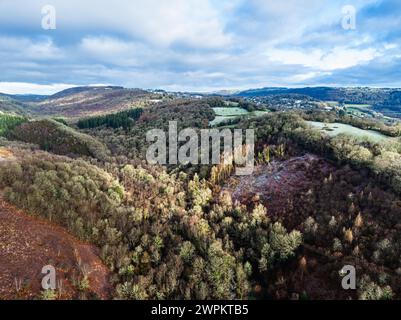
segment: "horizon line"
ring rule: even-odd
[[[216,94],[225,91],[235,93],[254,90],[273,89],[293,89],[316,88],[329,88],[370,89],[378,89],[401,90],[401,87],[394,86],[362,85],[343,85],[335,84],[303,85],[272,85],[237,88],[210,88],[202,90],[180,88],[174,89],[176,90],[161,87],[147,88],[120,85],[118,84],[84,84],[80,85],[59,83],[47,84],[42,84],[23,82],[0,82],[0,94],[14,96],[32,95],[43,96],[50,96],[69,89],[91,87],[120,87],[126,89],[135,89],[147,91],[157,90],[164,91],[168,93],[178,93],[201,94]],[[35,88],[36,89],[27,89],[28,86]],[[14,84],[17,88],[11,88]],[[25,87],[25,90],[21,90]]]

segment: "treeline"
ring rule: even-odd
[[[79,120],[77,123],[78,128],[83,129],[95,128],[103,126],[112,128],[116,129],[117,128],[122,128],[126,129],[131,127],[135,121],[139,119],[143,111],[143,108],[134,108],[134,109],[106,115],[87,118]]]
[[[11,130],[17,126],[27,121],[28,120],[24,117],[14,115],[3,113],[0,110],[0,136],[4,136],[8,133],[7,132]]]
[[[366,130],[373,130],[381,133],[388,136],[393,137],[401,137],[401,123],[396,123],[393,125],[387,125],[382,122],[368,119],[363,119],[350,116],[347,115],[340,118],[340,122],[347,124]]]
[[[373,130],[381,133],[388,136],[393,137],[401,137],[401,123],[396,123],[392,125],[387,125],[380,121],[372,119],[355,117],[340,113],[341,114],[331,111],[331,112],[316,110],[310,110],[308,111],[298,113],[306,120],[312,121],[327,122],[332,123],[337,122],[351,125],[364,130]]]
[[[105,145],[89,135],[79,132],[55,120],[49,119],[44,119],[44,120],[25,122],[8,131],[8,138],[38,145],[43,150],[62,155],[77,156],[87,156],[96,158],[100,160],[105,160],[108,155],[108,151]]]
[[[380,101],[374,104],[373,107],[375,110],[391,117],[400,118],[401,118],[401,91],[392,91],[388,98],[381,102]]]

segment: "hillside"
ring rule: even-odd
[[[88,241],[99,249],[99,256],[112,274],[113,297],[121,299],[389,299],[401,296],[401,287],[397,280],[401,267],[398,257],[401,252],[399,231],[401,180],[400,170],[401,144],[397,135],[387,141],[371,141],[348,134],[330,135],[309,125],[304,118],[327,122],[331,119],[340,120],[334,112],[321,110],[306,113],[299,110],[271,111],[260,116],[239,118],[229,128],[256,129],[255,168],[251,176],[234,176],[233,165],[150,165],[144,157],[149,144],[145,138],[147,131],[157,128],[167,131],[170,121],[177,121],[179,130],[184,128],[205,129],[215,117],[217,105],[238,109],[238,104],[207,98],[203,99],[177,99],[137,109],[83,118],[77,123],[77,129],[51,119],[31,120],[7,129],[6,136],[0,142],[6,146],[0,153],[0,184],[6,201],[27,213],[44,218],[63,227],[80,240]],[[357,265],[358,291],[346,292],[341,289],[339,270],[347,263]],[[15,267],[6,264],[5,275]],[[43,151],[22,142],[37,144]]]
[[[28,103],[30,102],[41,101],[49,97],[49,95],[30,94],[8,94],[6,95],[18,101]]]
[[[8,133],[11,138],[25,142],[39,145],[44,150],[52,151],[57,154],[74,156],[88,156],[100,159],[106,159],[108,151],[104,145],[88,135],[75,131],[74,129],[54,120],[46,119],[47,120],[42,120],[26,122],[16,127]]]
[[[363,103],[372,104],[378,104],[383,103],[391,98],[396,93],[401,91],[399,89],[377,88],[347,88],[325,87],[315,87],[293,88],[265,88],[245,90],[235,94],[235,96],[246,97],[257,97],[274,95],[293,94],[303,95],[325,101],[338,101],[346,103],[365,104]]]
[[[29,104],[31,112],[36,115],[59,116],[71,118],[75,118],[87,116],[100,115],[104,113],[115,112],[146,104],[147,100],[151,99],[158,96],[139,89],[127,89],[120,87],[78,87],[65,90],[55,94],[43,100],[37,101],[31,101]]]
[[[112,291],[110,284],[110,273],[98,256],[100,251],[94,246],[80,241],[69,234],[62,228],[37,217],[32,217],[4,201],[0,195],[0,300],[7,299],[73,299],[94,298],[109,299]],[[44,275],[40,273],[43,267],[50,264],[57,267],[57,282],[61,285],[55,294],[43,291],[41,287],[41,281]]]
[[[19,115],[25,115],[29,114],[30,110],[30,109],[29,105],[14,98],[0,93],[0,112],[4,112],[11,113]]]
[[[27,121],[28,120],[24,117],[12,114],[6,113],[2,113],[4,112],[0,111],[0,136],[2,136],[6,135],[9,131],[13,129],[17,126]]]
[[[38,118],[45,117],[54,117],[77,118],[88,116],[93,116],[125,110],[133,107],[137,107],[149,105],[162,98],[163,94],[159,93],[153,93],[139,89],[127,89],[122,87],[110,86],[92,86],[88,87],[75,87],[64,90],[50,96],[40,95],[14,95],[0,94],[0,111],[22,115],[27,115]]]
[[[88,119],[84,119],[78,122],[78,126],[83,123],[82,128],[89,128],[82,131],[101,141],[111,150],[113,155],[117,156],[126,156],[132,159],[144,159],[147,147],[151,144],[145,138],[147,130],[156,129],[168,130],[169,121],[177,121],[178,129],[189,128],[207,128],[210,121],[214,119],[215,115],[209,103],[205,101],[201,101],[185,99],[178,99],[170,102],[162,103],[146,108],[134,125],[128,128],[104,126],[102,127],[92,127],[84,125]]]
[[[282,97],[289,99],[300,99],[311,98],[332,103],[348,104],[352,107],[358,108],[358,106],[371,108],[371,111],[377,112],[391,118],[401,118],[401,89],[379,88],[366,88],[362,87],[348,88],[324,87],[306,87],[304,88],[269,88],[251,89],[236,93],[233,97],[240,97],[250,99],[255,99],[269,103],[275,99]]]
[[[387,208],[389,201],[396,201],[397,197],[376,187],[361,174],[346,167],[334,166],[325,159],[309,154],[301,155],[281,160],[273,160],[267,165],[256,166],[253,176],[240,177],[232,176],[223,187],[222,192],[231,194],[233,199],[252,207],[261,202],[265,206],[269,218],[284,221],[284,225],[300,230],[304,236],[302,251],[303,274],[294,274],[290,269],[282,270],[285,281],[281,286],[284,291],[276,290],[276,298],[291,298],[286,293],[292,289],[303,293],[305,298],[318,299],[353,299],[380,298],[389,298],[394,294],[399,295],[401,287],[398,281],[398,272],[393,270],[400,252],[399,246],[389,244],[389,238],[393,244],[398,242],[399,225],[394,225],[401,215],[401,207],[393,202],[392,211],[390,215]],[[348,264],[356,266],[360,281],[358,291],[344,291],[339,288],[337,270]]]
[[[110,272],[99,257],[100,252],[95,246],[84,242],[72,236],[64,229],[46,219],[30,215],[12,205],[4,199],[4,189],[0,187],[0,299],[81,299],[86,298],[109,299],[113,290],[110,284]],[[56,268],[59,289],[55,293],[42,290],[41,283],[43,276],[40,272],[44,266],[50,264]],[[25,153],[21,150],[17,149],[0,147],[0,165],[6,166],[16,164]],[[0,171],[0,177],[5,172]]]

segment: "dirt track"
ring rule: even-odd
[[[41,291],[41,281],[44,275],[40,274],[42,267],[49,264],[55,266],[57,281],[62,280],[61,299],[81,298],[90,296],[105,299],[110,297],[111,289],[109,282],[110,273],[98,256],[98,249],[94,246],[77,240],[62,228],[54,225],[42,219],[28,215],[5,202],[0,198],[0,299],[37,299]],[[80,292],[74,284],[86,271],[90,287],[85,296]]]

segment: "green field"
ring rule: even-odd
[[[355,137],[362,138],[367,138],[374,142],[378,142],[386,140],[391,138],[380,133],[372,130],[364,130],[350,125],[339,123],[327,123],[312,121],[306,121],[314,128],[320,129],[323,132],[332,137],[336,136],[340,134],[347,134]]]
[[[210,126],[215,126],[220,124],[228,120],[236,119],[236,118],[245,116],[252,117],[259,117],[269,112],[267,111],[262,111],[258,110],[256,111],[250,112],[245,109],[236,107],[215,107],[217,108],[212,108],[216,115],[215,119],[210,122]]]
[[[339,102],[335,101],[325,101],[325,103],[332,107],[337,106],[339,106]]]
[[[215,111],[216,116],[223,116],[227,117],[234,116],[238,116],[245,115],[249,113],[246,109],[235,107],[216,107],[218,108],[213,108],[214,113]]]
[[[345,104],[346,107],[353,108],[369,108],[372,106],[369,104]]]

